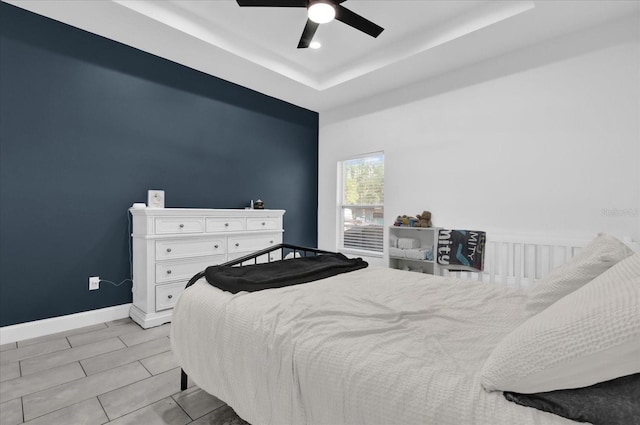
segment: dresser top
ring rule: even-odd
[[[218,216],[280,216],[284,215],[285,210],[273,209],[214,209],[192,208],[150,208],[129,208],[129,210],[133,216]]]

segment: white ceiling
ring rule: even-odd
[[[338,21],[321,25],[314,38],[323,44],[319,50],[296,48],[306,21],[306,10],[302,8],[277,8],[239,7],[234,0],[2,0],[14,5],[111,39],[320,113],[329,111],[475,63],[556,37],[640,12],[640,0],[619,1],[613,0],[506,0],[348,0],[342,5],[386,29],[376,40]]]

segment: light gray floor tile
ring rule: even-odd
[[[173,399],[169,398],[165,398],[157,402],[114,420],[108,423],[112,425],[184,425],[188,424],[191,420],[187,414],[179,407]]]
[[[8,363],[0,366],[0,382],[2,382],[16,378],[20,376],[20,371],[19,362],[15,362],[13,363]]]
[[[171,326],[170,324],[165,324],[160,326],[148,329],[138,332],[126,334],[121,336],[120,339],[128,346],[139,344],[150,340],[159,338],[169,336],[170,332]]]
[[[164,338],[152,340],[148,342],[110,352],[81,361],[82,366],[87,374],[90,375],[109,369],[126,364],[158,354],[166,352],[170,352],[170,340],[166,337],[162,337]]]
[[[49,354],[36,358],[32,358],[21,362],[21,368],[23,376],[65,364],[85,359],[126,347],[118,338],[111,338],[102,341],[98,341],[93,343],[72,348],[62,351]]]
[[[108,419],[97,398],[94,397],[89,399],[45,415],[26,423],[26,425],[99,425],[107,423]]]
[[[175,368],[179,366],[172,351],[168,351],[163,353],[146,358],[140,361],[151,374],[156,375],[167,371]]]
[[[117,418],[174,394],[180,391],[180,369],[173,369],[173,370],[154,376],[119,389],[99,396],[100,401],[110,420]]]
[[[221,401],[194,386],[190,378],[185,392],[179,392],[179,369],[169,345],[170,324],[144,330],[128,318],[110,322],[17,342],[2,345],[0,368],[0,425],[21,424],[24,416],[28,424],[67,425],[87,424],[100,425],[105,423],[147,425],[183,425],[195,418],[197,424],[224,425],[246,425]],[[103,398],[119,416],[110,423],[101,402]],[[87,378],[80,373],[92,373]]]
[[[209,394],[197,387],[193,387],[172,396],[183,410],[193,419],[199,418],[225,405],[226,404],[214,396]]]
[[[70,346],[66,338],[62,338],[54,340],[48,341],[24,347],[19,347],[15,349],[2,352],[0,356],[0,364],[5,364],[23,360],[39,356],[46,354],[60,351],[69,348]]]
[[[226,405],[217,409],[203,417],[191,423],[191,425],[250,425],[245,421],[240,418],[230,407]]]
[[[17,348],[17,343],[15,342],[10,342],[12,343],[8,343],[0,345],[0,352],[1,352]]]
[[[106,327],[100,330],[78,335],[70,336],[67,338],[72,347],[76,347],[119,336],[134,332],[141,332],[142,328],[135,323],[127,323],[127,324],[111,327]]]
[[[0,402],[4,402],[13,399],[62,384],[68,382],[85,377],[85,374],[78,361],[70,364],[51,369],[0,383]]]
[[[98,324],[74,329],[62,332],[56,333],[21,341],[18,342],[18,346],[22,347],[62,338],[66,338],[66,337],[85,333],[90,332],[101,329],[106,328],[106,324],[102,323]]]
[[[12,425],[21,424],[23,421],[22,406],[21,399],[15,399],[10,401],[0,404],[0,424],[5,425]]]
[[[133,323],[133,321],[130,317],[126,317],[126,318],[119,319],[112,321],[106,323],[106,326],[113,327],[113,326],[117,326],[125,324]]]
[[[84,400],[121,388],[150,376],[141,364],[136,362],[113,369],[94,375],[25,396],[22,399],[25,419],[30,420],[54,411],[77,403]]]

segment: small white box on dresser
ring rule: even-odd
[[[194,275],[209,266],[222,263],[283,242],[283,210],[230,209],[143,208],[130,208],[133,219],[132,244],[133,254],[133,305],[130,312],[130,317],[144,328],[157,326],[171,321],[172,309],[189,279]],[[272,260],[280,259],[273,256],[278,254],[272,253]]]

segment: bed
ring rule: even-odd
[[[505,394],[548,393],[559,377],[568,384],[560,393],[632,376],[633,382],[626,382],[622,422],[639,412],[633,389],[640,388],[640,348],[640,324],[638,304],[640,297],[640,256],[615,239],[600,237],[543,283],[535,295],[529,290],[372,266],[307,283],[250,292],[229,293],[209,284],[202,273],[195,276],[178,301],[173,314],[171,344],[178,363],[200,388],[226,402],[242,418],[253,425],[273,424],[282,425],[496,424],[576,424],[574,420],[506,399]],[[610,367],[606,361],[595,368],[581,363],[575,368],[576,357],[594,356],[593,349],[583,347],[571,321],[588,313],[572,312],[576,300],[560,303],[578,292],[578,302],[589,311],[610,311],[608,304],[600,309],[602,286],[624,280],[625,300],[636,299],[623,313],[624,330],[620,331],[620,317],[594,324],[595,335],[607,334],[612,325],[619,337],[612,343],[598,344],[597,354],[623,366]],[[591,323],[585,339],[594,340]],[[315,250],[311,255],[327,255],[326,251]],[[578,353],[567,350],[566,345],[577,347]],[[557,330],[549,335],[546,323]],[[603,251],[612,254],[603,261]],[[235,262],[246,264],[248,257]]]

